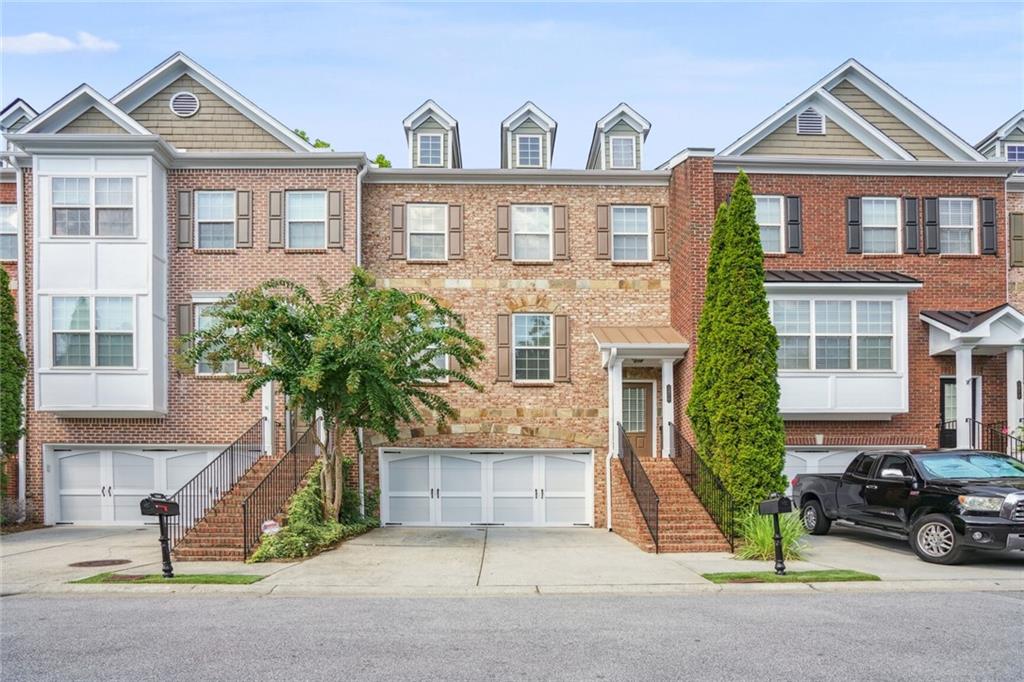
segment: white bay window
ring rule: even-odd
[[[53,366],[65,368],[99,368],[132,367],[134,363],[134,306],[132,297],[88,296],[57,296],[52,299]]]
[[[891,371],[895,369],[894,348],[895,327],[893,302],[888,300],[817,299],[788,298],[772,300],[772,318],[779,338],[778,361],[780,371]]]
[[[53,225],[52,234],[58,237],[132,237],[135,232],[135,194],[134,179],[129,177],[54,177],[51,181],[51,196]]]

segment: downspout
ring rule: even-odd
[[[612,532],[612,492],[611,471],[614,439],[616,435],[614,429],[614,411],[612,408],[612,367],[616,359],[617,353],[617,349],[613,347],[610,351],[607,365],[608,371],[609,418],[609,441],[606,459],[606,483],[605,487],[606,505],[606,523],[608,531]]]
[[[362,184],[371,164],[366,160],[356,176],[356,228],[355,235],[356,265],[362,267],[361,239],[362,225],[361,205],[362,199]],[[365,444],[364,431],[361,427],[357,430],[360,447],[357,448],[358,458],[358,488],[360,503],[360,515],[365,517],[365,477],[363,444]]]
[[[18,240],[17,282],[18,308],[18,327],[22,351],[27,355],[27,337],[25,269],[26,248],[24,221],[24,184],[23,169],[18,165],[16,176],[16,201]],[[26,482],[27,450],[27,440],[24,433],[18,440],[18,461],[17,482],[19,513],[19,520],[24,521],[27,516]],[[27,424],[28,418],[27,392],[28,376],[22,387],[22,402],[24,406],[23,424]],[[27,370],[31,373],[34,369],[30,366]],[[14,165],[13,155],[9,160]]]

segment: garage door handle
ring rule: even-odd
[[[538,497],[538,489],[535,489],[535,499],[539,498]]]
[[[540,495],[541,499],[544,499],[544,489],[541,489],[540,491]]]

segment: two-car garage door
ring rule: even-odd
[[[593,525],[593,464],[591,451],[557,450],[520,450],[486,451],[446,449],[411,449],[407,450],[382,450],[380,462],[382,522],[386,525],[419,525],[448,526],[471,525],[563,526]]]

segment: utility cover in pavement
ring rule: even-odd
[[[99,567],[119,565],[127,564],[131,563],[131,560],[123,559],[105,559],[103,560],[96,560],[77,562],[68,565],[71,567]]]

